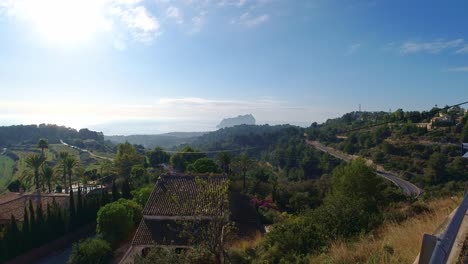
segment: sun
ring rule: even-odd
[[[44,0],[40,1],[34,0],[29,1],[24,1],[24,5],[21,8],[34,29],[45,41],[65,46],[77,45],[89,41],[98,31],[106,31],[111,30],[112,22],[105,18],[104,7],[106,1],[102,0]]]

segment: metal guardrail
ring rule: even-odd
[[[438,238],[433,251],[431,257],[429,261],[430,264],[441,264],[446,263],[450,254],[461,225],[468,209],[468,195],[466,192],[464,198],[460,205],[457,209],[452,219],[448,225],[444,233]]]

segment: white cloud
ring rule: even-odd
[[[468,72],[468,66],[463,66],[465,67],[460,67],[448,68],[447,71],[454,72]]]
[[[218,2],[219,7],[220,6],[235,6],[240,7],[244,6],[247,2],[247,0],[222,0]]]
[[[166,9],[166,16],[174,20],[176,23],[181,24],[184,22],[183,16],[179,8],[172,6],[171,6]]]
[[[462,46],[462,48],[457,50],[456,53],[459,54],[468,54],[468,44],[465,44],[463,48]]]
[[[238,12],[238,18],[235,23],[249,27],[254,27],[271,20],[269,15],[260,11],[272,0],[0,0],[0,20],[4,18],[16,20],[22,23],[26,21],[31,26],[32,32],[36,33],[48,42],[61,45],[66,44],[78,45],[92,40],[95,35],[102,34],[110,38],[109,44],[120,50],[124,49],[129,45],[128,41],[149,43],[162,33],[162,27],[169,23],[183,24],[182,30],[191,34],[199,33],[208,21],[217,14],[229,8],[229,12]],[[162,15],[169,19],[159,20],[152,8],[163,10]],[[252,15],[254,9],[257,15]],[[251,14],[245,11],[250,9]]]
[[[347,54],[350,55],[354,54],[355,53],[361,48],[362,44],[358,43],[357,43],[350,45],[347,50]]]
[[[192,18],[191,23],[191,30],[188,32],[191,34],[195,34],[199,33],[202,29],[205,23],[205,13],[203,12]]]
[[[264,14],[256,16],[251,16],[249,12],[245,12],[238,18],[240,19],[231,20],[231,24],[240,24],[249,27],[253,27],[258,26],[268,21],[269,21],[270,18],[268,14]]]
[[[403,43],[400,47],[400,51],[403,53],[411,53],[426,52],[436,54],[446,50],[451,50],[459,47],[464,43],[464,39],[460,39],[448,40],[439,39],[434,41],[428,42],[416,42],[410,41]]]
[[[89,40],[95,35],[101,33],[105,33],[115,37],[124,34],[133,36],[133,40],[147,42],[151,40],[156,36],[160,34],[160,25],[157,19],[146,9],[144,0],[82,0],[78,1],[50,0],[0,0],[0,14],[14,21],[27,22],[31,27],[35,33],[42,37],[45,41],[56,44],[76,45]],[[119,49],[122,45],[115,45],[115,41],[111,41],[115,47]]]
[[[144,6],[135,6],[137,7],[128,8],[114,7],[111,13],[115,15],[121,19],[121,20],[128,28],[133,29],[132,34],[136,40],[143,42],[148,42],[160,34],[160,25],[158,20],[148,12]]]

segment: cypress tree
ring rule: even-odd
[[[468,120],[467,120],[464,125],[463,130],[462,128],[461,139],[462,143],[468,143]]]
[[[115,180],[113,180],[112,191],[112,200],[113,202],[117,201],[120,197],[120,196],[115,183]]]
[[[110,202],[109,196],[109,194],[107,190],[107,189],[103,188],[101,192],[101,200],[100,205],[103,206]]]
[[[47,203],[47,216],[45,221],[46,231],[47,241],[51,241],[55,236],[54,227],[54,218],[52,214],[50,205],[51,204]]]
[[[9,257],[12,257],[17,256],[20,251],[19,239],[19,235],[20,235],[19,231],[15,217],[12,214],[9,227],[7,231],[6,238],[7,245],[7,249],[9,253]]]
[[[31,238],[29,217],[27,208],[25,206],[24,211],[24,217],[22,229],[23,245],[24,252],[30,249],[30,240]]]
[[[83,202],[81,194],[81,189],[79,186],[77,196],[77,219],[78,225],[81,225],[83,221]]]
[[[40,201],[37,205],[36,211],[37,231],[36,241],[35,241],[37,246],[38,245],[42,244],[47,238],[43,234],[47,232],[46,228],[44,214],[42,207],[42,203]]]
[[[9,257],[8,255],[8,251],[6,249],[5,241],[4,239],[0,239],[0,263],[4,263],[8,258]]]
[[[130,185],[128,179],[125,179],[125,180],[122,187],[122,197],[126,199],[131,199],[131,190]]]
[[[32,202],[31,198],[29,201],[29,208],[30,226],[30,245],[28,246],[33,246],[35,242],[37,233],[37,226],[34,208]]]
[[[76,212],[74,198],[73,191],[74,190],[70,189],[69,200],[69,229],[73,231],[76,226]]]

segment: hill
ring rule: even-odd
[[[217,128],[221,128],[232,127],[238,125],[244,125],[242,124],[249,125],[255,125],[256,123],[256,121],[253,115],[249,114],[247,115],[240,115],[236,117],[230,118],[226,118],[221,121],[217,126]]]
[[[128,142],[132,144],[142,145],[146,148],[153,148],[157,146],[164,148],[171,148],[178,145],[185,144],[189,144],[194,141],[197,137],[202,136],[208,132],[171,132],[163,134],[155,135],[135,135],[123,136],[119,135],[109,136],[104,136],[104,139],[110,141],[114,143],[123,143]]]

